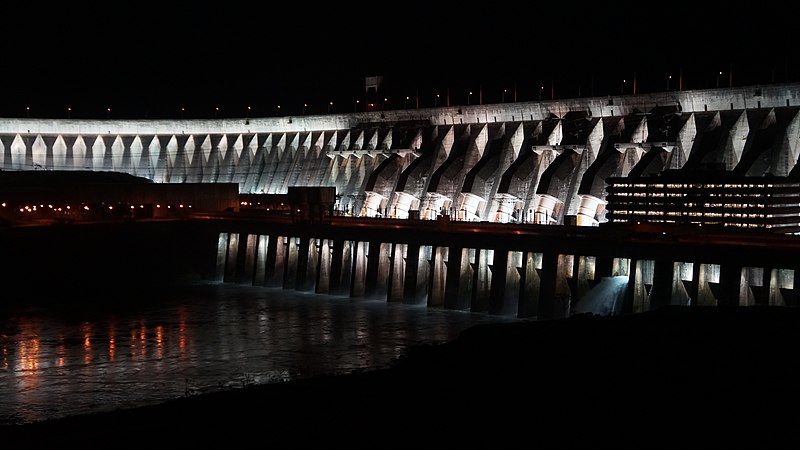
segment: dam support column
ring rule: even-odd
[[[702,263],[700,267],[698,275],[698,305],[703,306],[716,306],[718,303],[720,274],[720,266],[715,264],[708,264]]]
[[[406,260],[408,245],[401,243],[391,243],[391,253],[387,287],[388,295],[387,300],[391,302],[402,302],[404,298],[404,280],[406,273]]]
[[[284,236],[277,236],[271,238],[267,244],[267,256],[265,266],[265,274],[264,285],[268,287],[282,287],[283,283],[288,246],[288,238]]]
[[[431,263],[433,247],[428,245],[409,244],[408,249],[406,263],[406,272],[404,282],[404,287],[403,300],[405,304],[411,304],[415,305],[426,304],[430,296],[429,289],[429,281],[431,278]]]
[[[491,296],[488,310],[489,314],[501,315],[504,314],[505,298],[504,294],[506,282],[506,275],[508,263],[508,255],[509,251],[506,249],[495,249],[494,256],[491,267],[493,282],[491,286]]]
[[[343,275],[344,259],[343,255],[344,243],[342,240],[328,240],[328,244],[330,248],[329,287],[328,293],[336,295],[344,294],[343,284]]]
[[[355,241],[344,241],[334,240],[332,250],[331,258],[330,281],[330,293],[334,295],[341,295],[345,296],[350,295],[352,282],[355,246]]]
[[[575,290],[571,301],[571,305],[575,305],[581,298],[599,282],[599,278],[595,275],[596,263],[594,256],[575,255],[576,263],[574,280]]]
[[[447,277],[447,272],[449,253],[448,247],[436,247],[433,251],[433,257],[431,263],[431,275],[430,286],[427,306],[432,307],[443,307],[445,303],[445,293]]]
[[[316,273],[315,293],[326,294],[330,294],[332,256],[333,250],[333,241],[330,239],[317,239],[318,243],[319,243],[317,247],[318,253]]]
[[[693,296],[692,291],[696,283],[693,283],[693,270],[694,264],[685,262],[675,262],[673,270],[670,305],[689,305],[690,301]]]
[[[225,276],[227,269],[228,243],[230,234],[222,232],[218,234],[217,244],[216,265],[214,281],[220,282],[224,282]]]
[[[517,312],[517,316],[521,318],[532,317],[536,317],[538,313],[538,307],[540,299],[541,283],[540,271],[542,262],[542,254],[534,252],[525,252],[523,261],[521,286],[521,293]]]
[[[267,249],[269,240],[270,240],[268,235],[258,235],[256,247],[256,266],[253,281],[253,286],[264,286],[266,277]]]
[[[651,309],[650,296],[652,291],[654,274],[655,262],[652,260],[637,260],[635,265],[634,276],[633,307],[633,313],[638,313],[647,311]]]
[[[797,275],[800,271],[789,269],[773,269],[771,277],[769,303],[770,306],[798,306],[797,298],[797,292],[794,286],[800,286]]]
[[[354,243],[353,254],[353,265],[351,287],[350,293],[351,297],[364,297],[366,290],[366,280],[369,255],[369,242],[358,241]]]
[[[447,276],[445,298],[445,308],[459,310],[469,310],[471,304],[473,280],[472,266],[470,262],[470,253],[475,251],[467,248],[455,247],[450,247],[448,251]]]
[[[377,241],[373,241],[368,244],[370,250],[367,256],[367,270],[365,276],[365,287],[364,296],[369,299],[380,299],[385,300],[388,298],[387,289],[387,279],[389,275],[390,260],[389,256],[391,245]]]
[[[542,253],[541,265],[541,269],[537,269],[539,272],[539,286],[540,284],[537,317],[540,320],[547,320],[556,318],[556,303],[555,299],[559,265],[559,255],[551,252]]]
[[[237,269],[239,246],[239,233],[229,233],[228,236],[227,250],[225,267],[224,282],[235,282]]]
[[[241,234],[240,238],[237,262],[237,269],[235,277],[237,284],[253,284],[255,271],[256,249],[257,235],[251,234]]]
[[[286,289],[296,289],[298,285],[298,273],[299,251],[301,240],[299,237],[288,237],[287,241],[288,241],[286,264],[284,273],[283,288]]]
[[[473,312],[487,312],[490,306],[492,277],[492,272],[491,268],[494,255],[494,250],[490,249],[475,249],[475,262],[473,265],[473,296],[470,310]]]
[[[301,264],[302,272],[297,272],[301,275],[301,279],[297,282],[303,292],[313,292],[316,287],[320,240],[312,237],[304,237],[302,240],[305,247],[303,254],[305,257],[302,266]]]

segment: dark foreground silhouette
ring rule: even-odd
[[[391,369],[258,386],[182,398],[159,405],[55,420],[28,425],[0,427],[0,441],[4,448],[102,448],[447,448],[796,448],[800,426],[800,308],[765,307],[718,308],[669,307],[645,313],[614,317],[581,315],[561,320],[474,326],[451,343],[414,348]]]

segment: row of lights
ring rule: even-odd
[[[72,211],[72,207],[69,205],[62,207],[58,207],[51,204],[41,204],[37,205],[27,205],[19,207],[18,211],[22,213],[32,213],[44,211],[64,212],[68,213]],[[186,205],[181,203],[177,205],[177,209],[192,208],[191,204]],[[86,211],[90,211],[92,208],[88,205],[82,205],[79,209]],[[0,207],[5,208],[10,207],[7,202],[0,203]],[[110,205],[103,209],[114,210],[114,205]],[[141,204],[137,206],[141,209],[145,209],[145,205]],[[154,208],[162,208],[162,204],[156,204]],[[130,209],[136,209],[136,205],[130,205]],[[166,209],[171,209],[173,205],[166,205]]]
[[[621,79],[620,94],[624,94],[629,79]],[[668,92],[672,88],[672,80],[673,76],[669,75],[666,79],[666,86]],[[506,103],[506,95],[509,90],[504,87],[501,92],[501,103]],[[433,96],[434,107],[438,107],[441,94],[437,93]],[[716,81],[716,87],[720,88],[720,80],[724,73],[723,71],[718,71]],[[471,102],[474,92],[470,89],[467,93],[467,105],[471,105]],[[334,104],[333,100],[327,103],[327,113],[333,112]],[[543,100],[544,94],[545,86],[541,85],[539,89],[539,100]],[[404,108],[407,109],[412,96],[405,96],[404,101]],[[218,119],[220,112],[220,106],[214,107],[214,117]],[[252,110],[251,106],[245,106],[246,118],[249,118]],[[305,102],[302,105],[302,115],[306,113],[309,103]],[[354,107],[354,112],[358,111],[361,100],[355,100]],[[185,117],[186,108],[181,106],[180,111],[181,120]],[[389,102],[389,98],[384,96],[382,106],[383,110]],[[67,117],[71,119],[72,107],[66,107]],[[112,107],[106,108],[107,118],[111,117]],[[27,117],[31,116],[31,107],[27,105],[26,110]],[[516,87],[513,92],[514,96],[514,102],[518,101]],[[732,71],[729,77],[729,87],[732,87]],[[275,107],[279,116],[281,112],[280,104]],[[636,94],[636,82],[634,78],[633,94]],[[368,108],[374,108],[376,103],[368,103]],[[551,101],[553,98],[553,93],[551,92]],[[417,104],[419,99],[416,96]],[[682,85],[678,87],[682,90]]]

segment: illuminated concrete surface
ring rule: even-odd
[[[42,169],[120,171],[168,183],[238,183],[241,193],[286,193],[290,185],[335,186],[340,198],[336,208],[353,215],[407,217],[410,211],[419,211],[422,218],[434,220],[441,210],[450,213],[453,219],[560,224],[573,215],[582,226],[604,222],[604,180],[610,176],[640,175],[682,168],[696,160],[710,161],[754,175],[786,175],[795,167],[800,146],[800,84],[771,85],[619,96],[326,115],[208,120],[96,120],[0,119],[0,166],[3,170]]]

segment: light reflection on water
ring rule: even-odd
[[[521,319],[374,301],[233,284],[202,283],[143,302],[121,301],[109,296],[104,303],[73,307],[39,306],[6,307],[0,315],[0,424],[25,423],[58,417],[146,405],[186,395],[324,374],[343,373],[389,366],[412,345],[449,341],[470,326],[481,323],[510,322]]]

